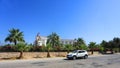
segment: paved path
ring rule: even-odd
[[[120,54],[114,54],[112,55],[99,56],[95,57],[96,56],[91,56],[87,59],[70,60],[68,60],[64,58],[51,58],[45,59],[29,60],[22,60],[6,61],[0,61],[0,68],[119,68],[120,66]]]

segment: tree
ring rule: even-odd
[[[112,39],[114,40],[113,41],[115,48],[119,48],[119,53],[120,51],[120,38],[116,37]]]
[[[30,47],[28,46],[26,46],[28,45],[23,42],[19,42],[18,44],[14,46],[17,52],[18,50],[20,53],[19,58],[18,56],[19,59],[23,58],[23,52],[25,51],[29,51]]]
[[[27,49],[25,50],[28,51],[33,51],[33,46],[34,46],[31,42],[30,44],[26,44]]]
[[[46,46],[43,44],[41,47],[41,51],[45,52],[46,50]]]
[[[52,33],[52,34],[48,36],[47,45],[49,43],[52,47],[56,47],[59,46],[60,42],[59,37],[56,33]]]
[[[50,43],[49,42],[46,46],[47,52],[47,57],[51,57],[50,54],[50,50],[52,50],[52,47]]]
[[[101,46],[103,45],[97,44],[97,47],[102,54],[104,50],[104,47]]]
[[[16,45],[18,41],[23,42],[24,42],[23,33],[22,31],[21,33],[19,29],[13,29],[15,28],[9,30],[9,32],[10,34],[5,38],[5,42],[9,41],[11,44],[12,42]]]
[[[75,48],[76,49],[82,49],[81,46],[82,45],[86,45],[83,39],[81,38],[77,38],[79,39],[75,39],[75,41],[73,45]]]
[[[65,50],[67,50],[68,54],[70,50],[73,50],[73,46],[70,44],[65,44],[64,47]]]
[[[105,52],[108,47],[108,42],[104,40],[103,40],[100,45],[103,47],[103,48]]]
[[[83,44],[80,46],[82,50],[88,50],[88,47],[84,44]]]
[[[114,40],[112,40],[108,42],[108,47],[110,50],[112,54],[113,52],[114,47],[115,48],[113,41]]]
[[[95,42],[91,42],[87,45],[90,45],[88,46],[92,52],[91,53],[92,55],[95,47],[96,47],[96,43]]]
[[[79,45],[84,44],[85,44],[84,40],[82,38],[78,38],[77,41]]]

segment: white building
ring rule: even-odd
[[[46,46],[47,41],[47,37],[45,37],[41,36],[40,45],[40,46],[45,45]]]
[[[34,44],[40,46],[45,45],[46,46],[47,41],[47,37],[44,36],[36,36],[36,40],[37,38],[38,37],[40,39],[35,41],[36,43]],[[70,39],[60,39],[60,43],[63,44],[71,44],[71,46],[74,42],[74,40]]]
[[[65,44],[71,44],[71,46],[74,42],[74,40],[70,39],[62,39],[61,38],[60,43]]]

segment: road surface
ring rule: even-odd
[[[70,60],[68,60],[64,58],[51,58],[45,59],[29,60],[21,60],[5,61],[0,61],[0,68],[119,68],[120,66],[120,54],[115,54],[111,55],[107,55],[101,56],[94,57],[96,56],[91,56],[87,59]]]

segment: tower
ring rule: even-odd
[[[42,46],[42,41],[41,40],[40,33],[37,33],[35,40],[35,43],[33,43],[37,46]]]

